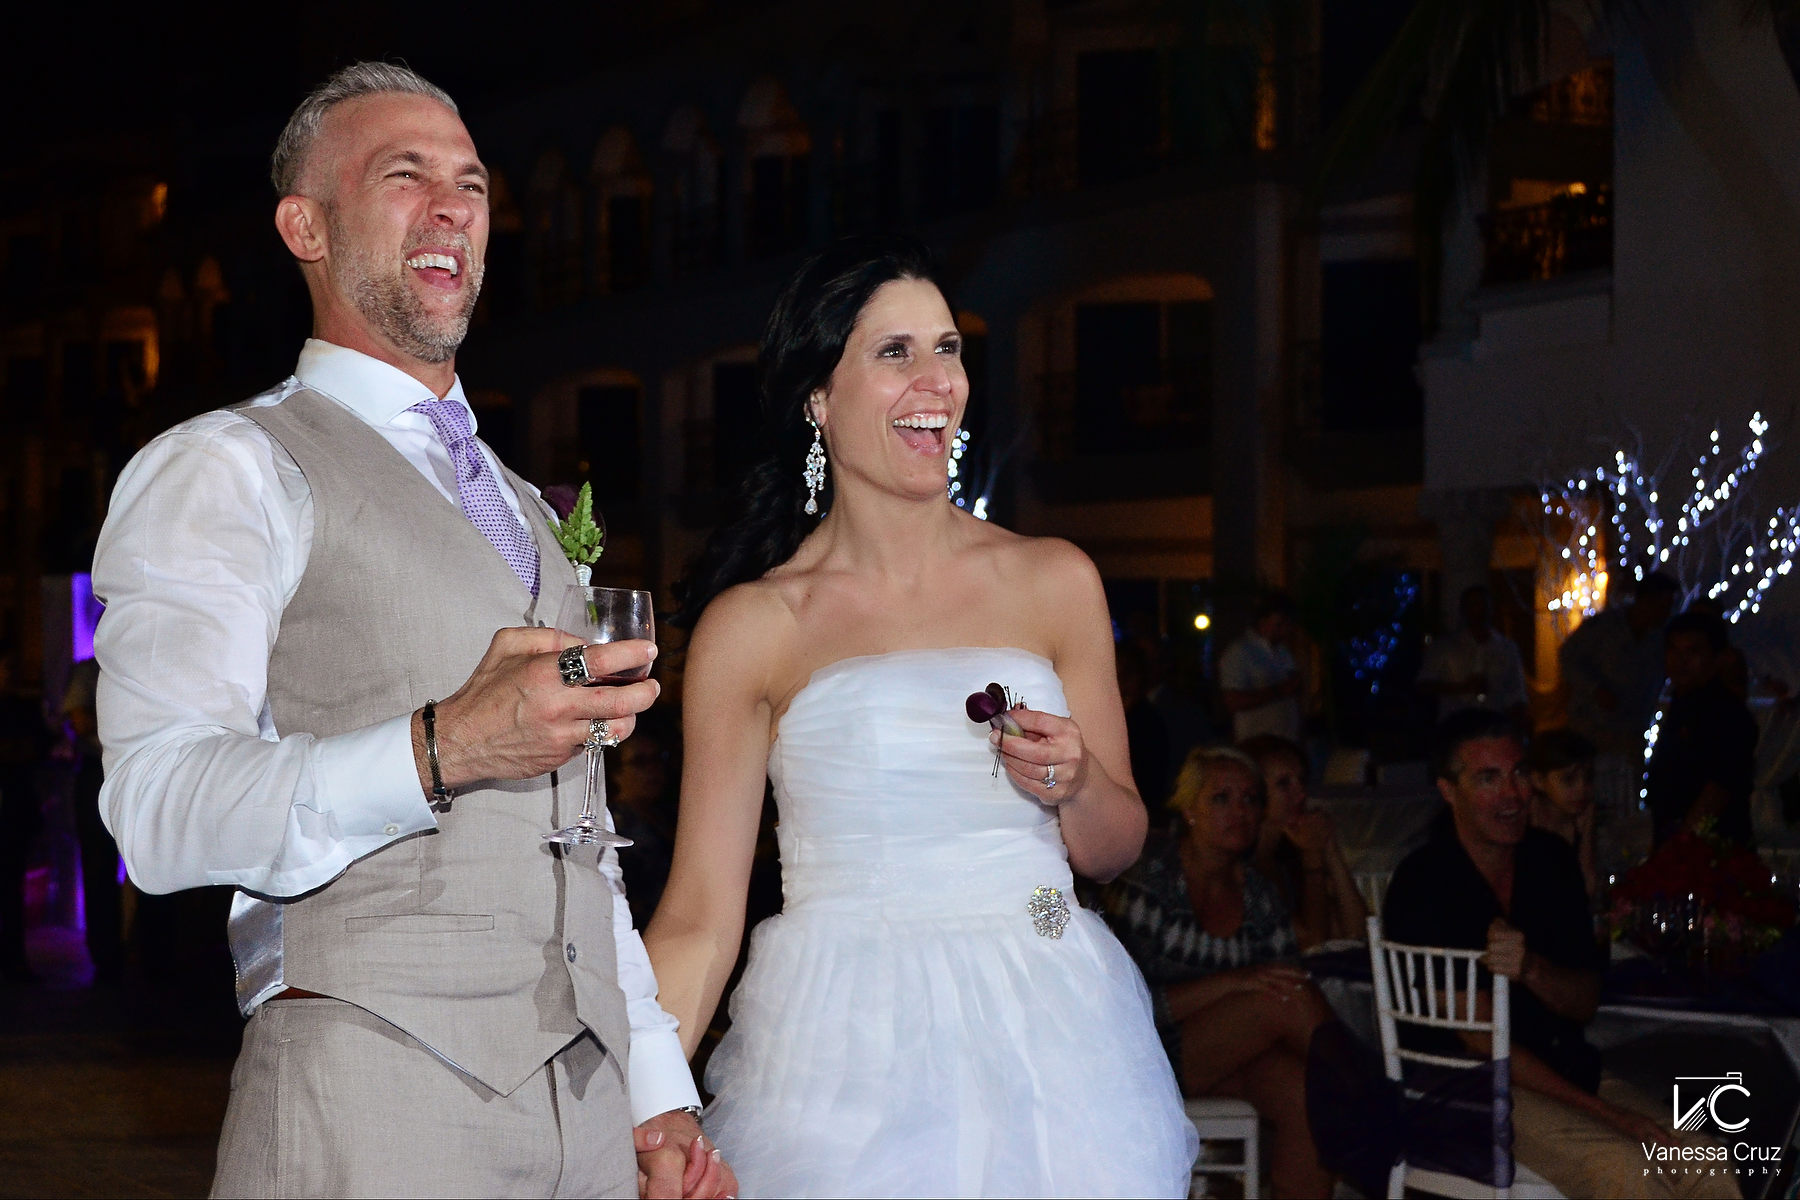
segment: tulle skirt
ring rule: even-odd
[[[1153,1024],[1147,990],[1137,969],[1097,916],[1077,908],[1061,939],[1044,938],[1015,916],[955,915],[903,922],[830,910],[804,909],[768,919],[753,934],[748,968],[731,1001],[732,1026],[708,1065],[705,1084],[715,1095],[705,1125],[736,1171],[745,1196],[1185,1196],[1198,1143]]]

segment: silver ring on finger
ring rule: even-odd
[[[589,722],[589,736],[583,746],[589,750],[605,748],[618,745],[618,740],[612,736],[609,723],[606,719],[598,718],[592,718]]]
[[[557,664],[563,684],[570,687],[587,686],[594,682],[586,661],[584,645],[577,645],[566,648],[557,655]]]
[[[1054,789],[1057,785],[1055,764],[1051,764],[1047,766],[1042,782],[1043,786],[1048,790]]]

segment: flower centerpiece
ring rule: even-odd
[[[1627,938],[1654,955],[1682,954],[1707,966],[1734,964],[1773,945],[1796,922],[1795,902],[1772,882],[1770,868],[1752,851],[1711,834],[1684,831],[1671,838],[1645,862],[1624,875],[1612,891],[1609,916],[1614,938]]]
[[[604,552],[605,533],[604,525],[596,520],[593,508],[591,483],[583,482],[578,492],[566,485],[554,485],[543,490],[543,496],[557,515],[550,525],[553,534],[575,570],[578,584],[585,587],[591,583],[592,566]]]

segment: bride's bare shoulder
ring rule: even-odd
[[[737,671],[757,662],[765,662],[789,646],[796,626],[794,611],[778,581],[766,577],[729,587],[708,604],[695,627],[689,644],[690,664],[695,658],[728,661]]]
[[[1023,595],[1044,593],[1065,595],[1070,587],[1079,587],[1084,593],[1098,586],[1099,575],[1090,558],[1074,544],[1062,538],[1023,535],[1000,530],[1004,537],[994,538],[985,548],[1002,580]]]

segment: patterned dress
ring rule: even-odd
[[[1245,864],[1244,919],[1236,933],[1222,938],[1204,931],[1196,916],[1179,853],[1179,838],[1154,840],[1140,861],[1103,890],[1103,907],[1116,934],[1138,965],[1150,987],[1155,1023],[1172,1064],[1180,1070],[1180,1026],[1171,1016],[1167,1001],[1168,986],[1222,971],[1294,957],[1298,952],[1289,909],[1274,884],[1251,865]]]

